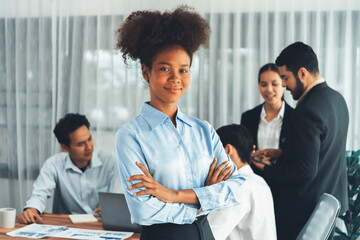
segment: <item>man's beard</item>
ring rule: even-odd
[[[296,80],[296,84],[295,88],[292,92],[292,96],[294,100],[298,100],[300,98],[304,91],[304,86],[297,75],[294,75],[294,76]]]

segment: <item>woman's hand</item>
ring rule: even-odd
[[[173,190],[167,188],[162,185],[153,179],[153,178],[149,172],[140,162],[136,162],[137,165],[142,171],[145,175],[142,174],[136,175],[131,176],[127,178],[127,181],[139,180],[142,182],[139,182],[128,187],[130,191],[131,190],[143,187],[147,189],[145,189],[133,194],[133,196],[151,195],[155,197],[156,197],[162,201],[168,203],[173,203],[177,193],[177,192]]]
[[[270,160],[273,159],[277,159],[281,157],[283,153],[284,152],[280,149],[266,149],[257,151],[251,153],[252,163],[254,165],[258,168],[262,170],[264,169],[265,165],[269,165],[271,166],[272,164]]]
[[[268,157],[267,159],[255,158],[253,156],[251,163],[261,170],[264,170],[265,165],[271,165],[271,163]],[[257,159],[262,159],[260,160],[255,160]]]
[[[251,153],[251,157],[266,157],[272,159],[277,159],[281,157],[283,153],[284,152],[280,149],[265,149],[263,150],[259,150]]]
[[[205,186],[209,186],[219,182],[227,180],[231,175],[232,173],[233,167],[231,166],[222,171],[229,163],[229,161],[226,161],[221,164],[215,169],[218,159],[216,158],[214,158],[209,170],[208,175],[205,181]]]

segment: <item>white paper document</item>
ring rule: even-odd
[[[8,233],[7,235],[15,237],[23,237],[37,239],[45,237],[54,237],[72,239],[82,239],[105,240],[121,240],[129,237],[134,233],[132,232],[106,231],[100,230],[94,230],[73,228],[69,228],[65,226],[58,226],[38,224],[32,224],[27,226]]]
[[[69,216],[70,220],[74,223],[78,223],[93,222],[97,222],[97,219],[91,214],[72,214],[70,215]]]
[[[64,226],[57,226],[38,224],[33,224],[20,228],[11,232],[6,233],[7,235],[15,237],[23,237],[37,239],[45,237],[49,235],[49,234],[56,233],[64,231],[66,231],[68,228]]]

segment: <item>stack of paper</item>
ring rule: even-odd
[[[22,228],[17,229],[11,232],[6,233],[8,236],[29,238],[38,239],[45,237],[53,237],[71,239],[78,239],[89,240],[87,239],[98,240],[110,239],[115,240],[122,240],[127,238],[134,234],[131,232],[107,231],[73,228],[69,228],[65,226],[59,226],[36,224],[32,224],[26,226]]]
[[[80,223],[93,222],[97,222],[97,219],[91,214],[71,214],[73,215],[69,215],[69,217],[73,223]]]

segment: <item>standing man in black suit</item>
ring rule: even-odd
[[[284,150],[284,165],[271,166],[257,165],[262,170],[264,175],[276,180],[281,186],[279,200],[279,213],[277,227],[279,240],[294,240],[310,216],[321,194],[325,192],[334,195],[341,203],[340,215],[348,210],[346,162],[345,158],[346,142],[349,119],[349,115],[346,103],[341,94],[329,87],[319,73],[317,56],[311,47],[301,42],[297,42],[286,47],[276,59],[276,63],[279,67],[283,84],[291,93],[294,99],[298,100],[297,105],[292,114],[292,124],[290,134],[288,138],[289,143]],[[279,157],[279,151],[269,149],[257,152],[257,155],[263,154],[269,157]]]

